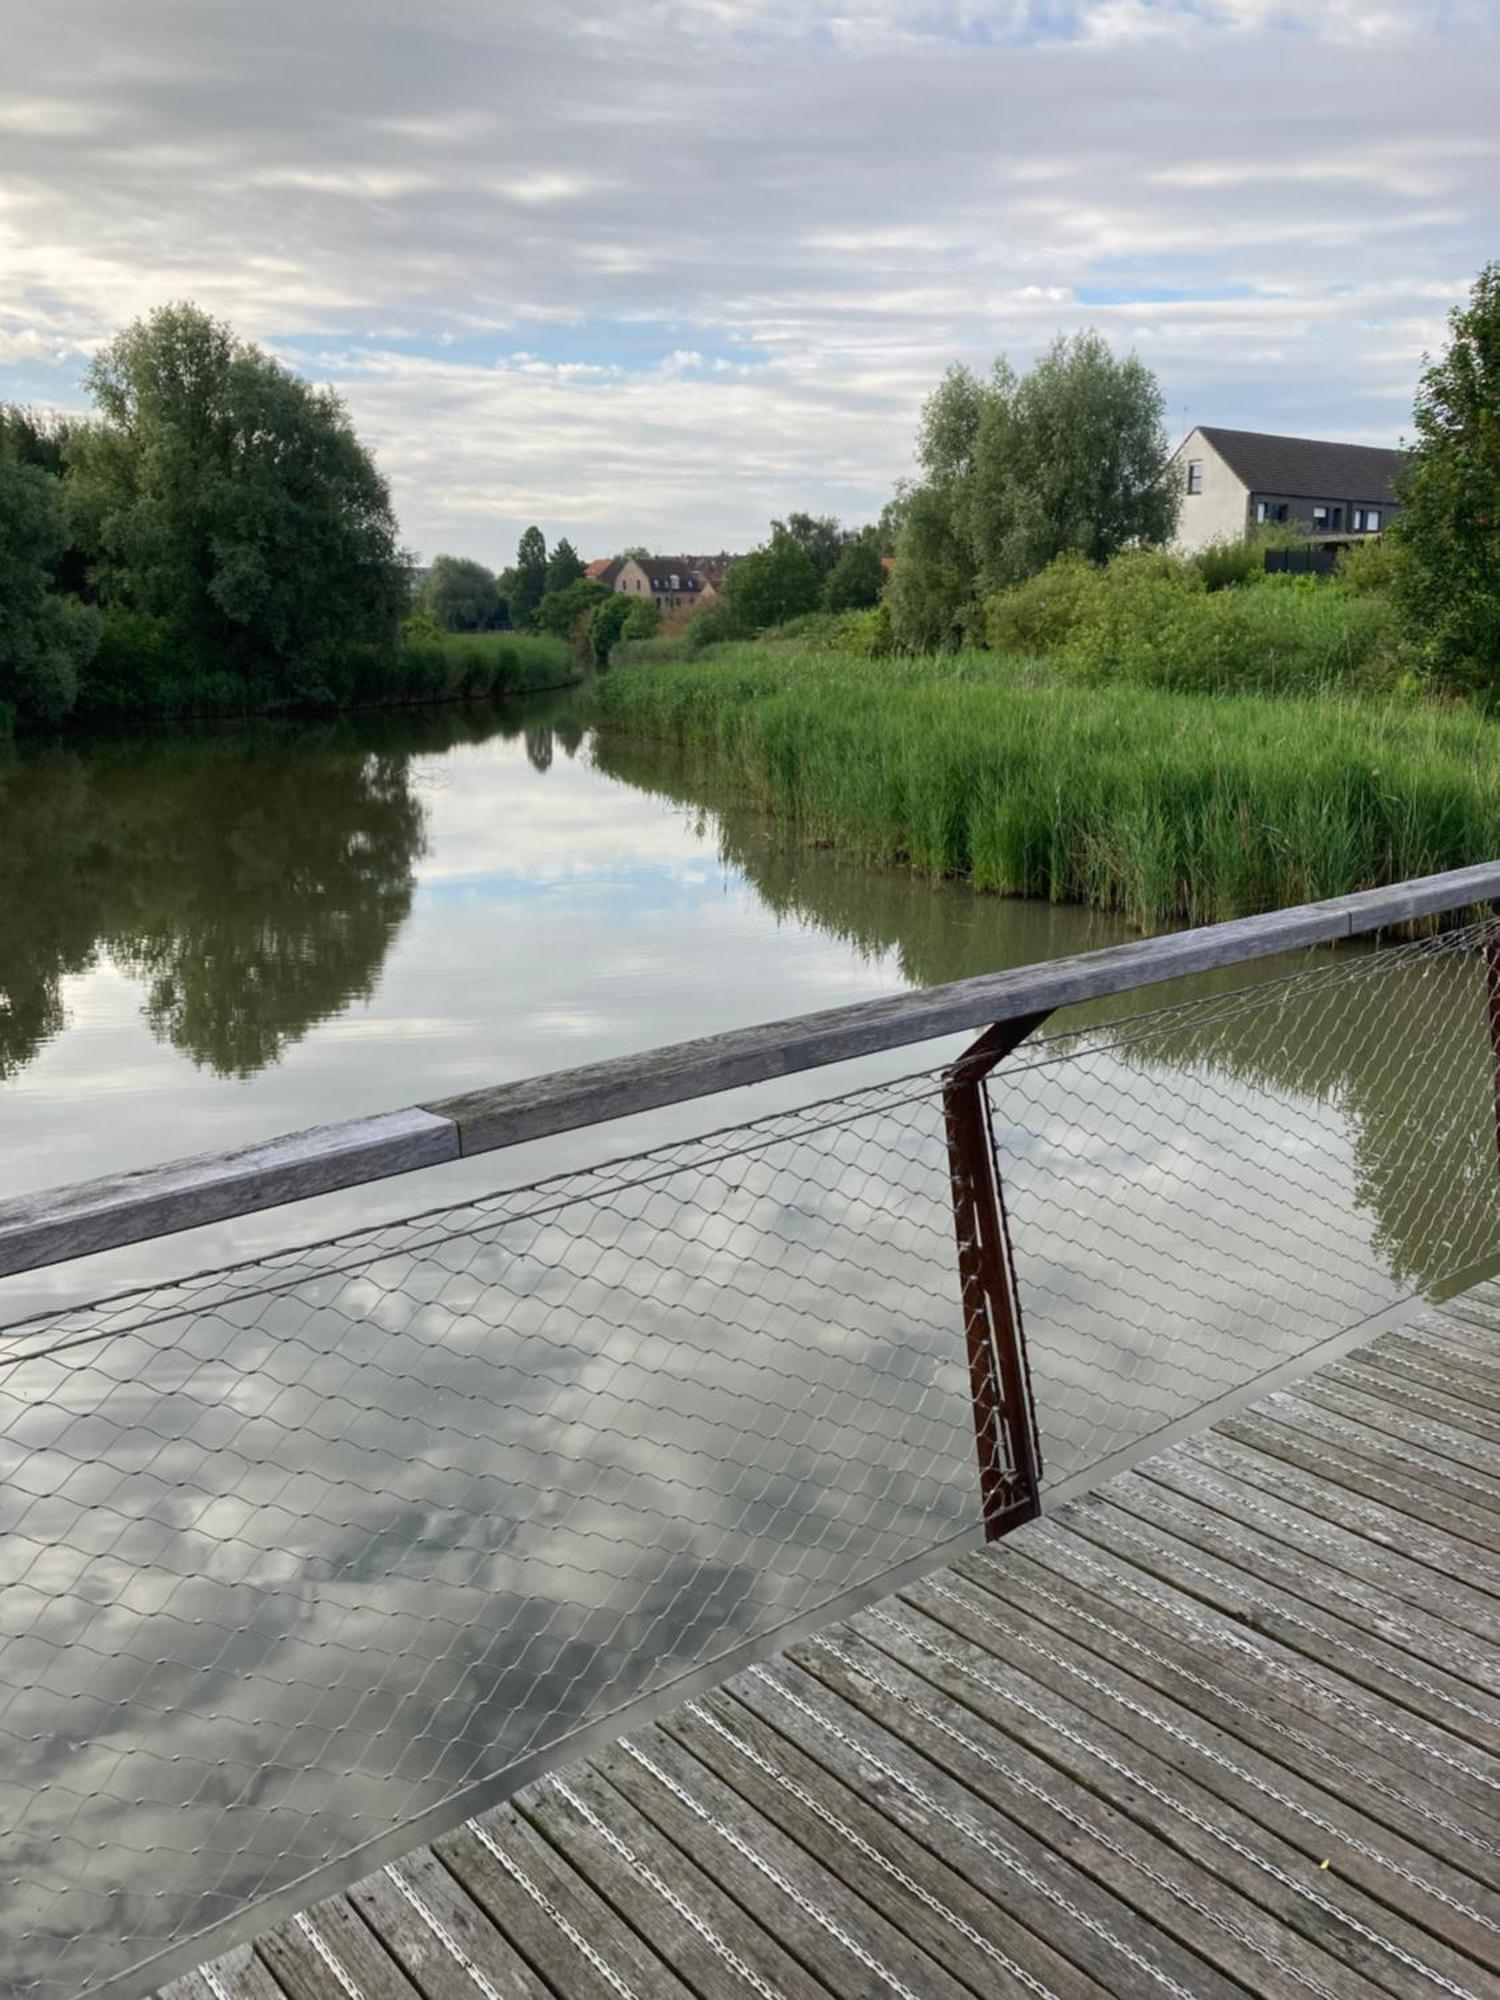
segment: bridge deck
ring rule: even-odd
[[[1098,1491],[668,1714],[165,1990],[171,2000],[353,2000],[781,1996],[955,1996],[1500,1995],[1500,1287],[1484,1286],[1135,1468]]]

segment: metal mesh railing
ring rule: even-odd
[[[162,1950],[439,1807],[703,1664],[755,1645],[978,1527],[979,1493],[942,1083],[932,1070],[638,1157],[9,1328],[0,1337],[0,1725],[3,1737],[0,1989],[29,2000],[59,2000],[148,1966]],[[1498,1156],[1482,933],[1475,928],[1022,1045],[987,1082],[1021,1290],[1046,1483],[1068,1478],[1494,1249]]]
[[[1047,1484],[1058,1485],[1422,1290],[1499,1252],[1500,1155],[1485,950],[1494,928],[1475,925],[1410,945],[1354,951],[1316,969],[1137,1015],[1094,1032],[1025,1045],[988,1084],[1009,1212]]]

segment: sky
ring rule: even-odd
[[[1447,313],[1500,243],[1500,0],[635,0],[100,0],[0,1],[0,399],[82,410],[88,358],[119,326],[169,300],[192,299],[342,397],[390,481],[404,540],[422,560],[446,550],[503,566],[530,521],[595,557],[638,542],[664,553],[745,549],[790,508],[870,520],[905,475],[921,400],[951,362],[1028,364],[1057,335],[1093,326],[1158,372],[1174,440],[1195,421],[1393,444],[1406,429],[1422,354],[1441,347]]]

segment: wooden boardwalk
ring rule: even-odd
[[[672,1712],[165,1990],[171,2000],[575,2000],[1027,1996],[1500,1995],[1500,1286],[1484,1286],[1135,1468],[1098,1491]]]

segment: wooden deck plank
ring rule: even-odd
[[[1187,1498],[1213,1510],[1220,1519],[1253,1527],[1263,1539],[1308,1555],[1344,1576],[1375,1586],[1420,1614],[1422,1627],[1453,1630],[1467,1643],[1479,1641],[1488,1657],[1500,1643],[1500,1605],[1453,1575],[1439,1577],[1432,1566],[1368,1534],[1360,1534],[1332,1520],[1309,1489],[1294,1499],[1292,1482],[1254,1484],[1246,1475],[1256,1470],[1256,1455],[1211,1437],[1157,1456],[1137,1469],[1142,1484]],[[1276,1475],[1280,1470],[1273,1461],[1258,1460],[1262,1473]],[[1205,1445],[1215,1449],[1212,1458],[1200,1448]]]
[[[256,1941],[256,1952],[290,2000],[323,2000],[332,1992],[344,1994],[343,1979],[351,1980],[364,2000],[415,2000],[416,1991],[345,1898],[331,1898],[294,1918],[278,1930]]]
[[[931,1706],[903,1700],[891,1678],[899,1669],[871,1670],[868,1650],[862,1656],[863,1673],[827,1651],[810,1650],[805,1666],[781,1661],[735,1683],[731,1694],[820,1762],[841,1765],[845,1783],[859,1782],[862,1752],[914,1776],[920,1791],[934,1795],[955,1818],[1023,1825],[1046,1850],[1117,1899],[1095,1905],[1105,1934],[1118,1933],[1119,1946],[1197,1994],[1221,1989],[1223,1980],[1261,1992],[1296,1961],[1335,1992],[1348,1991],[1336,1961],[1293,1940],[1289,1953],[1279,1925],[1187,1859],[1014,1745],[997,1756],[975,1727],[947,1734],[933,1723]],[[1176,1941],[1191,1956],[1185,1963],[1144,1950],[1153,1932]],[[1046,1934],[1059,1937],[1055,1916]],[[1222,1978],[1206,1972],[1206,1959]]]
[[[829,1989],[783,1948],[775,1936],[757,1923],[595,1771],[576,1765],[517,1794],[515,1806],[680,1975],[701,2000],[746,2000],[767,1990],[788,2000],[827,2000]]]
[[[1174,1624],[1172,1593],[1143,1590],[1144,1604],[1105,1601],[1102,1592],[1116,1587],[1123,1601],[1131,1582],[1089,1551],[1055,1539],[1039,1540],[1027,1560],[996,1569],[966,1558],[952,1577],[914,1590],[912,1599],[931,1609],[931,1597],[967,1605],[981,1620],[980,1644],[1002,1609],[1022,1643],[1045,1646],[1071,1692],[1101,1666],[1162,1698],[1178,1711],[1293,1776],[1306,1776],[1337,1802],[1355,1788],[1366,1814],[1455,1865],[1500,1888],[1500,1823],[1492,1822],[1493,1795],[1455,1770],[1434,1771],[1396,1723],[1396,1740],[1363,1733],[1358,1711],[1343,1710],[1319,1688],[1275,1675],[1265,1654],[1252,1646],[1218,1649]],[[976,1606],[972,1590],[1000,1607]]]
[[[1254,1442],[1233,1438],[1222,1424],[1213,1432],[1176,1447],[1185,1458],[1197,1459],[1214,1470],[1226,1470],[1259,1490],[1305,1510],[1312,1518],[1338,1526],[1393,1558],[1392,1575],[1399,1574],[1399,1566],[1412,1561],[1428,1571],[1439,1587],[1450,1582],[1471,1593],[1468,1600],[1454,1597],[1455,1614],[1466,1601],[1486,1604],[1500,1616],[1500,1599],[1492,1589],[1497,1575],[1496,1559],[1447,1534],[1442,1527],[1409,1516],[1370,1496],[1355,1494],[1313,1467],[1296,1465]]]
[[[1106,1552],[1120,1556],[1156,1580],[1189,1595],[1226,1622],[1267,1642],[1266,1656],[1300,1674],[1312,1671],[1344,1701],[1358,1688],[1448,1733],[1442,1749],[1493,1783],[1500,1775],[1495,1760],[1500,1750],[1500,1701],[1444,1672],[1421,1655],[1408,1621],[1395,1625],[1409,1645],[1391,1645],[1368,1626],[1344,1616],[1345,1604],[1329,1591],[1318,1602],[1316,1579],[1308,1579],[1301,1595],[1264,1579],[1246,1539],[1217,1536],[1166,1507],[1130,1504],[1134,1493],[1150,1494],[1143,1481],[1119,1498],[1057,1517]]]
[[[1500,1284],[1486,1284],[1225,1419],[993,1546],[975,1551],[570,1767],[164,1990],[159,2000],[752,2000],[1105,2000],[1303,2000],[1500,2000]]]
[[[549,2000],[548,1989],[427,1850],[418,1850],[355,1884],[348,1893],[350,1902],[426,2000],[475,2000],[476,1991],[488,2000]],[[342,2000],[336,1987],[330,1983],[329,2000]]]
[[[157,2000],[286,2000],[286,1995],[249,1945],[243,1945],[219,1958],[211,1965],[200,1968],[173,1982],[161,1990]]]
[[[1453,1377],[1443,1377],[1440,1370],[1404,1371],[1393,1363],[1392,1358],[1361,1355],[1331,1364],[1322,1372],[1323,1379],[1441,1427],[1455,1446],[1474,1438],[1500,1445],[1500,1412],[1491,1412],[1453,1393]]]
[[[1121,1892],[1203,1953],[1222,1956],[1223,1970],[1239,1977],[1243,1966],[1251,1992],[1274,1991],[1278,1974],[1305,1990],[1308,1982],[1342,1996],[1366,1990],[1353,1970],[1323,1948],[1331,1926],[1325,1897],[1305,1913],[1283,1882],[1243,1838],[1216,1830],[1214,1803],[1199,1812],[1168,1766],[1157,1784],[1143,1766],[1121,1738],[1113,1755],[1031,1701],[1023,1676],[969,1670],[943,1642],[929,1647],[912,1622],[891,1619],[879,1632],[883,1648],[846,1629],[797,1649],[808,1674],[872,1713],[966,1786],[1013,1813],[1029,1801],[1039,1802],[1039,1830],[1072,1853],[1081,1866],[1110,1872]],[[1305,1873],[1305,1858],[1288,1848],[1285,1855],[1298,1874]],[[1362,1940],[1350,1933],[1356,1965]],[[1306,1917],[1310,1936],[1299,1935],[1298,1919]]]
[[[1047,1928],[1056,1924],[1057,1908],[1003,1834],[989,1840],[976,1819],[971,1842],[944,1827],[939,1804],[914,1805],[897,1780],[885,1780],[874,1805],[864,1796],[874,1764],[865,1766],[865,1782],[846,1783],[847,1769],[832,1773],[768,1727],[754,1710],[723,1696],[708,1698],[667,1720],[674,1735],[809,1851],[825,1854],[852,1890],[899,1920],[904,1930],[958,1978],[982,1991],[1022,1972],[1043,1980],[1054,1993],[1091,1997],[1107,1990],[1044,1943]]]
[[[849,2000],[894,1983],[898,1989],[939,2000],[948,2000],[968,1990],[880,1913],[847,1888],[829,1868],[806,1853],[662,1731],[654,1729],[628,1739],[593,1761],[671,1840],[692,1854],[737,1902],[771,1928],[785,1946],[834,1991]]]
[[[633,1991],[661,1996],[661,2000],[688,2000],[688,1989],[530,1825],[515,1812],[502,1808],[434,1843],[434,1853],[516,1949],[552,1988],[583,2000],[618,2000],[620,1981]]]
[[[1492,1527],[1459,1500],[1429,1499],[1421,1489],[1398,1477],[1399,1466],[1385,1465],[1323,1439],[1306,1437],[1295,1421],[1256,1412],[1226,1419],[1218,1428],[1224,1437],[1243,1443],[1340,1487],[1354,1500],[1369,1501],[1437,1529],[1452,1540],[1468,1544],[1492,1561],[1500,1554],[1500,1521]]]
[[[1451,1956],[1435,1939],[1451,1939],[1480,1963],[1488,1963],[1500,1938],[1493,1894],[1348,1806],[1337,1790],[1323,1791],[1219,1729],[1053,1631],[1040,1640],[977,1603],[982,1594],[954,1592],[936,1605],[945,1618],[929,1619],[915,1603],[901,1607],[895,1622],[923,1648],[951,1652],[967,1674],[984,1686],[991,1678],[986,1655],[1004,1662],[1022,1682],[1022,1697],[1059,1732],[1130,1772],[1140,1765],[1166,1797],[1186,1801],[1197,1817],[1292,1882],[1318,1868],[1325,1901],[1347,1917],[1411,1957]],[[874,1637],[880,1621],[866,1613]]]
[[[1290,1598],[1287,1615],[1298,1618],[1325,1608],[1337,1619],[1333,1634],[1344,1648],[1339,1661],[1358,1674],[1364,1643],[1375,1640],[1381,1659],[1390,1648],[1393,1671],[1406,1671],[1406,1662],[1419,1661],[1437,1669],[1455,1701],[1470,1701],[1476,1693],[1487,1698],[1485,1711],[1500,1728],[1500,1658],[1434,1619],[1424,1618],[1397,1596],[1333,1564],[1220,1512],[1199,1499],[1144,1479],[1114,1481],[1106,1492],[1111,1505],[1192,1549],[1219,1560],[1231,1580],[1237,1572]]]
[[[1493,1415],[1500,1404],[1500,1373],[1475,1341],[1474,1330],[1455,1317],[1439,1321],[1421,1321],[1374,1343],[1366,1351],[1370,1365],[1403,1372],[1416,1380],[1443,1387],[1465,1404]]]
[[[1329,1447],[1379,1468],[1385,1483],[1429,1501],[1439,1497],[1466,1518],[1465,1535],[1472,1539],[1500,1537],[1500,1492],[1492,1475],[1476,1475],[1452,1458],[1441,1456],[1415,1441],[1394,1441],[1383,1428],[1333,1412],[1307,1395],[1280,1390],[1255,1409],[1283,1425],[1295,1424],[1300,1436],[1316,1448]]]

